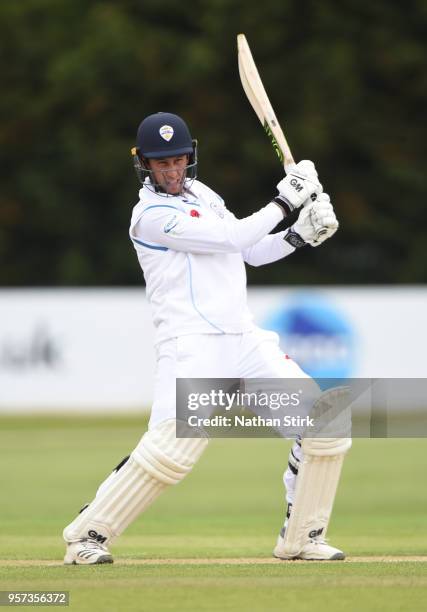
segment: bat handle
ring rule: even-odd
[[[327,228],[323,227],[320,227],[316,232],[316,238],[318,238],[327,233]],[[316,200],[317,196],[314,192],[312,195],[311,193],[311,199],[313,203]]]

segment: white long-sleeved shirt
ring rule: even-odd
[[[145,185],[139,192],[140,199],[133,210],[130,228],[130,236],[135,248],[146,282],[146,292],[151,305],[157,343],[172,337],[195,333],[242,333],[253,328],[252,316],[247,306],[245,262],[256,266],[275,261],[293,252],[294,248],[283,240],[283,232],[270,235],[271,230],[282,220],[282,212],[276,204],[270,203],[259,211],[243,219],[238,219],[225,207],[223,199],[200,181],[194,181],[189,189],[179,196],[168,196],[154,192]]]

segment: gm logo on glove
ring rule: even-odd
[[[298,179],[292,178],[290,181],[290,185],[294,187],[297,192],[299,192],[303,190],[303,185],[296,180]]]

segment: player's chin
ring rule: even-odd
[[[168,183],[166,187],[166,191],[171,195],[177,195],[181,192],[182,188],[182,184],[181,182],[178,182],[174,183]]]

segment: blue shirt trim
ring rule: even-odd
[[[151,205],[144,209],[142,213],[141,212],[141,216],[147,211],[150,209],[155,208],[169,208],[177,210],[181,210],[179,208],[174,206],[168,205]]]
[[[142,246],[152,249],[157,250],[167,251],[170,250],[166,247],[154,245],[151,245],[134,238],[131,237],[132,241]]]

